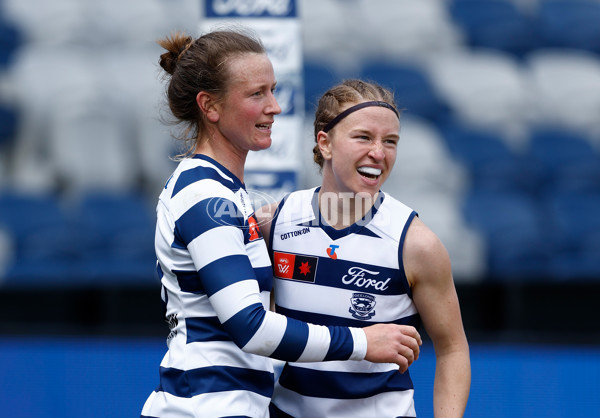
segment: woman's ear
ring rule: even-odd
[[[217,108],[215,105],[215,101],[211,95],[206,92],[202,91],[197,94],[196,98],[196,102],[200,110],[206,117],[209,122],[214,123],[218,122],[220,116]]]
[[[317,135],[317,144],[322,155],[325,160],[331,160],[331,138],[328,134],[323,131],[319,131]]]

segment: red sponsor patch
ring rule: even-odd
[[[315,282],[315,275],[317,267],[318,259],[317,257],[301,255],[280,252],[274,251],[274,276],[281,279],[289,279],[313,283]]]
[[[278,252],[274,252],[274,273],[276,277],[284,279],[292,279],[294,271],[295,255],[291,254]]]

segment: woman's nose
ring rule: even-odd
[[[383,145],[380,141],[374,141],[369,152],[369,156],[374,159],[378,161],[383,159],[384,158],[384,154]]]
[[[282,110],[277,101],[273,93],[271,93],[270,98],[271,99],[268,107],[266,113],[279,114],[280,114]]]

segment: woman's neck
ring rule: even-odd
[[[209,156],[224,166],[230,171],[243,183],[244,179],[244,170],[247,153],[236,149],[229,141],[220,141],[209,138],[205,138],[200,140],[199,140],[195,149],[195,153]]]

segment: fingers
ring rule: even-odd
[[[399,340],[396,349],[398,356],[395,363],[399,366],[399,371],[402,373],[406,372],[413,362],[418,359],[420,352],[420,347],[422,344],[421,336],[415,328],[411,326],[398,326],[399,330]]]
[[[388,324],[377,324],[363,329],[367,337],[367,351],[366,360],[374,362],[391,362],[398,365],[403,374],[408,368],[419,356],[422,340],[417,330],[412,326]]]
[[[398,361],[396,362],[400,367],[400,371],[403,372],[418,358],[418,347],[415,352],[415,350],[410,347],[404,345],[398,348]]]
[[[417,338],[413,337],[408,338],[405,342],[404,340],[403,346],[412,351],[413,361],[418,359],[420,351],[420,346],[422,345],[422,341],[419,334],[417,332]]]
[[[399,371],[402,373],[406,372],[408,369],[411,363],[408,362],[407,358],[403,356],[400,354],[398,354],[398,358],[396,362],[395,362],[399,367]]]

